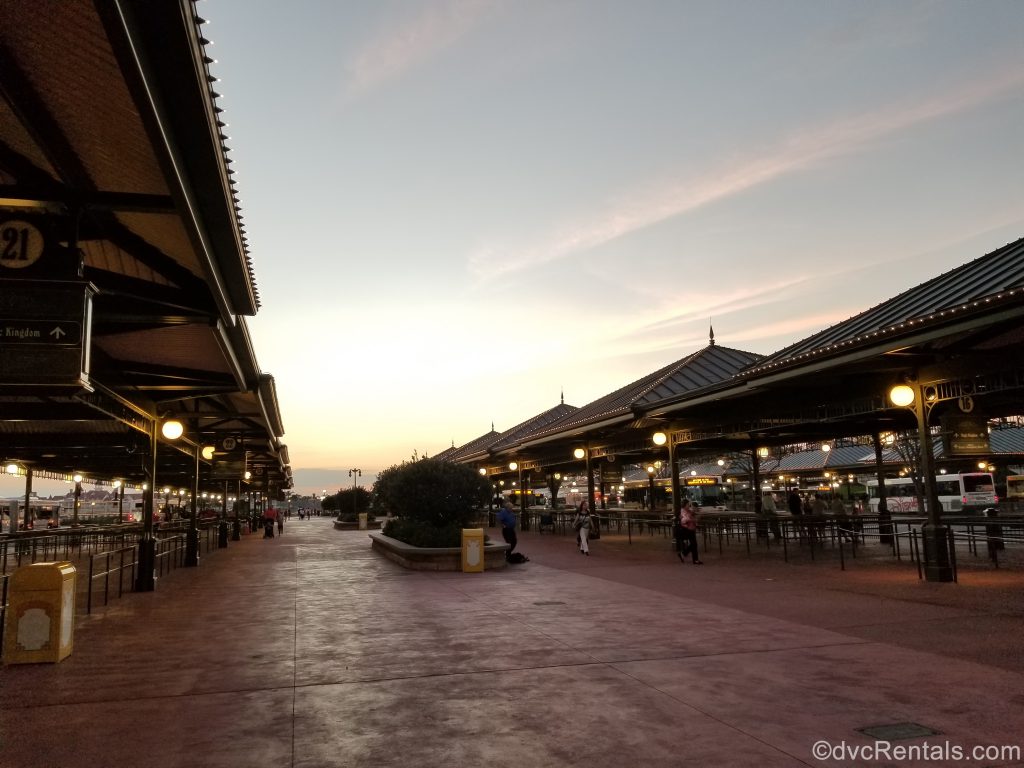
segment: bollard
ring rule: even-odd
[[[998,551],[1005,549],[1002,526],[998,524],[986,524],[986,532],[988,552],[994,564],[998,567]],[[984,510],[985,518],[994,519],[998,517],[998,512],[997,508],[991,507]]]

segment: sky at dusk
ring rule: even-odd
[[[581,406],[707,344],[710,323],[718,344],[768,354],[1023,235],[1024,227],[1024,2],[796,2],[381,0],[348,1],[206,0],[200,4],[234,163],[262,308],[249,323],[259,364],[275,378],[296,487],[300,493],[351,486],[346,470],[361,467],[365,486],[384,466],[470,441],[492,428],[503,431],[560,402]]]

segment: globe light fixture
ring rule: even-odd
[[[202,446],[201,453],[202,458],[208,461],[213,460],[215,451],[215,446],[211,445]]]
[[[769,448],[765,446],[757,448],[757,453],[760,458],[767,458],[769,455]]]
[[[487,472],[486,468],[482,467],[480,467],[478,471],[481,476],[486,476]]]
[[[509,471],[510,470],[514,471],[518,469],[518,465],[517,462],[513,461],[508,464]]]
[[[658,446],[662,446],[666,444],[667,440],[667,435],[663,432],[659,432],[654,433],[652,437],[653,443]]]
[[[573,452],[573,456],[577,459],[583,459],[586,454],[585,450],[582,448],[576,448]]]
[[[892,404],[901,407],[906,407],[912,405],[915,399],[914,389],[904,383],[891,388],[889,392],[889,399]]]
[[[163,422],[161,430],[164,437],[170,440],[175,440],[181,437],[184,431],[183,424],[179,421],[174,419],[170,419]]]
[[[10,475],[16,475],[18,472],[18,466],[13,463],[9,463],[6,467],[6,473]]]

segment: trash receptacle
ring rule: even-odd
[[[461,558],[462,572],[484,572],[484,531],[481,527],[473,529],[462,529],[462,541]]]
[[[368,513],[363,513],[358,513],[358,530],[368,530]]]
[[[72,563],[65,562],[37,563],[20,568],[10,576],[9,601],[4,638],[3,664],[59,662],[71,653],[72,649],[75,614],[76,584],[76,569]]]

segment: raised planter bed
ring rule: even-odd
[[[359,530],[359,522],[345,522],[335,519],[333,522],[335,530]],[[367,530],[376,530],[381,528],[382,523],[378,520],[374,521],[368,521],[367,526]]]
[[[435,548],[416,547],[379,533],[370,533],[372,548],[381,554],[406,568],[413,570],[461,571],[461,547]],[[509,547],[507,543],[488,542],[484,549],[485,561],[485,570],[492,570],[507,567],[505,556]]]

